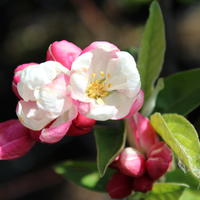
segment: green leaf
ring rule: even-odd
[[[173,183],[156,183],[158,184],[154,184],[152,191],[148,193],[146,197],[145,196],[145,200],[177,200],[182,194],[184,190],[187,186],[188,185]]]
[[[181,196],[179,200],[199,200],[200,198],[200,191],[198,190],[196,190],[190,189],[189,188],[185,190]]]
[[[151,116],[151,122],[154,128],[171,148],[176,154],[178,158],[188,169],[195,177],[200,178],[200,145],[197,132],[196,131],[192,124],[182,116],[177,114],[167,114],[161,115],[160,113],[156,113]]]
[[[184,115],[186,115],[196,108],[200,105],[200,78],[199,80],[200,74],[200,69],[192,69],[194,70],[190,70],[174,74],[164,79],[164,83],[165,87],[164,90],[162,90],[158,96],[156,108],[155,110],[162,113],[170,113],[172,112]]]
[[[145,103],[142,109],[141,113],[146,116],[149,116],[151,114],[155,107],[156,103],[157,97],[159,93],[164,87],[164,83],[163,78],[160,78],[158,81],[156,86],[151,95]]]
[[[191,187],[189,188],[197,189],[199,185],[199,181],[192,176],[189,172],[184,172],[178,168],[175,169],[175,170],[168,172],[165,176],[165,181],[167,182],[171,182],[182,183],[187,184],[187,185]]]
[[[162,68],[164,57],[165,50],[166,46],[165,37],[165,31],[163,18],[161,10],[159,4],[155,1],[151,4],[150,9],[150,14],[146,24],[144,34],[142,39],[139,53],[138,64],[138,69],[140,73],[142,86],[145,96],[145,100],[147,100],[151,94],[153,90],[154,84],[159,75]]]
[[[94,133],[96,142],[97,150],[97,167],[99,171],[100,176],[103,176],[105,173],[107,168],[124,147],[125,145],[126,133],[125,135],[123,122],[122,120],[120,121],[114,121],[112,122],[112,126],[100,127],[95,129]]]
[[[114,170],[110,169],[108,170],[103,178],[100,178],[95,162],[91,162],[73,161],[67,161],[60,164],[55,167],[55,171],[63,176],[67,179],[70,180],[76,184],[85,188],[96,191],[101,192],[105,192],[106,185],[111,176],[114,172]]]

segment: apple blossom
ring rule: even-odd
[[[49,61],[39,64],[28,65],[24,69],[17,71],[17,76],[19,76],[17,84],[17,91],[22,100],[18,101],[17,111],[17,115],[21,123],[28,128],[35,131],[41,131],[40,140],[49,143],[53,143],[58,141],[65,135],[71,124],[72,120],[76,117],[77,113],[76,106],[74,102],[70,96],[69,83],[69,70],[63,66],[59,63],[54,61]]]
[[[32,139],[29,133],[29,129],[28,129],[21,124],[18,120],[7,120],[9,121],[1,122],[0,125],[0,160],[8,160],[17,158],[22,156],[28,152],[32,147],[35,143],[35,140]]]
[[[93,119],[102,121],[110,119],[118,119],[126,117],[129,113],[140,91],[140,77],[136,67],[136,64],[134,59],[129,53],[117,50],[119,49],[113,45],[109,44],[102,44],[102,46],[100,42],[90,46],[83,51],[84,53],[79,56],[72,64],[71,72],[70,83],[72,90],[72,98],[80,102],[79,107],[79,112],[84,115],[88,117]]]

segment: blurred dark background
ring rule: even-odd
[[[67,40],[72,42],[83,48],[92,42],[98,40],[104,40],[112,42],[122,49],[126,49],[130,47],[138,47],[147,17],[150,0],[40,0],[0,0],[0,92],[1,96],[0,100],[1,110],[0,121],[4,121],[15,117],[15,108],[17,103],[17,99],[13,94],[11,90],[11,83],[13,75],[13,70],[19,65],[28,62],[44,62],[47,49],[51,42],[62,40]],[[35,145],[31,152],[19,159],[11,161],[0,161],[0,200],[15,199],[23,200],[42,199],[57,200],[68,199],[73,200],[102,199],[108,199],[108,196],[89,192],[63,180],[63,179],[52,171],[51,166],[65,159],[95,159],[96,153],[93,136],[91,133],[87,135],[78,137],[67,137],[60,142],[54,145],[40,144]],[[165,64],[162,73],[163,77],[175,72],[200,67],[200,2],[197,0],[161,0],[160,3],[164,16],[166,24],[167,47]],[[199,123],[200,117],[198,108],[187,117],[200,131]]]

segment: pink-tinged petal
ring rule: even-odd
[[[130,147],[126,148],[125,148],[121,153],[119,157],[119,168],[122,173],[129,176],[137,177],[143,175],[143,174],[145,170],[145,159],[144,155],[139,152],[136,150]]]
[[[41,136],[40,134],[39,138],[42,142],[49,143],[55,143],[61,140],[66,134],[70,127],[72,123],[72,121],[77,115],[77,111],[75,106],[71,108],[72,109],[66,112],[55,120],[50,126],[46,128],[41,131]]]
[[[124,198],[130,195],[132,191],[131,180],[132,180],[131,177],[129,177],[123,174],[116,172],[118,173],[113,174],[113,175],[107,184],[106,189],[109,194],[110,197],[112,198],[119,199]]]
[[[32,147],[35,143],[35,142],[30,136],[29,131],[30,130],[21,125],[21,123],[17,120],[7,120],[9,121],[1,122],[0,125],[0,160],[8,160],[17,158],[22,156],[28,152]]]
[[[135,103],[133,103],[129,113],[126,117],[131,117],[132,116],[142,108],[144,101],[144,93],[141,89],[134,102]]]
[[[153,186],[153,182],[154,182],[152,179],[145,175],[144,176],[135,178],[133,180],[132,186],[134,191],[137,192],[141,192],[145,193],[151,190]]]
[[[85,53],[89,51],[93,51],[91,50],[98,48],[102,48],[107,51],[111,51],[115,52],[120,51],[118,47],[111,43],[104,41],[97,41],[92,43],[82,51],[81,54]]]
[[[158,137],[155,131],[151,125],[149,120],[145,117],[139,113],[136,113],[133,117],[129,117],[128,120],[128,130],[132,132],[135,144],[135,146],[138,150],[142,152],[147,153],[154,144],[159,141]]]
[[[82,135],[88,133],[92,130],[93,127],[96,122],[96,121],[85,116],[79,113],[77,117],[72,121],[72,124],[68,132],[67,131],[67,136],[77,136]]]
[[[146,169],[149,176],[154,180],[158,179],[159,178],[164,175],[167,171],[170,165],[170,162],[160,157],[151,157],[147,159],[146,164]]]
[[[68,130],[71,125],[72,122],[70,121],[68,122],[62,123],[62,124],[55,127],[51,127],[51,125],[49,128],[43,129],[40,136],[39,137],[40,141],[47,143],[55,143],[61,140],[66,134]]]
[[[37,63],[31,62],[32,63],[27,63],[20,65],[17,67],[16,67],[14,71],[15,73],[20,71],[31,65],[37,65]]]
[[[59,62],[63,65],[70,70],[73,62],[80,54],[82,50],[79,47],[72,43],[64,40],[62,41],[57,41],[51,44],[48,49],[46,57],[46,61],[51,60]]]

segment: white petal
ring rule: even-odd
[[[68,92],[68,87],[67,83],[68,79],[67,75],[61,74],[53,81],[51,83],[44,86],[40,88],[35,90],[35,93],[34,93],[37,100],[37,103],[38,107],[49,112],[50,113],[52,117],[57,117],[64,112],[70,108],[72,104],[71,101],[72,100],[68,97],[67,97],[69,90]]]
[[[35,130],[40,130],[43,128],[53,120],[50,116],[48,112],[45,111],[38,108],[36,104],[37,103],[31,102],[19,101],[18,103],[17,110],[16,112],[19,119],[22,124],[30,129]]]
[[[113,92],[108,96],[103,99],[103,100],[106,105],[114,106],[117,110],[117,112],[110,118],[113,119],[119,119],[125,117],[129,112],[134,101],[134,98],[130,98],[125,95],[122,93],[117,92]]]
[[[19,82],[17,85],[17,89],[19,94],[23,99],[25,101],[35,101],[34,90],[28,88],[27,85],[22,82]]]
[[[51,82],[58,74],[63,73],[68,70],[62,66],[62,65],[57,62],[52,61],[48,61],[39,65],[32,65],[24,69],[21,74],[20,81],[21,82],[26,85],[29,89],[33,90],[38,87],[42,87],[42,86]]]
[[[90,112],[87,113],[86,116],[93,119],[101,121],[104,121],[110,119],[114,116],[116,115],[117,111],[117,109],[113,106],[106,105],[92,104],[91,102]]]
[[[115,90],[119,90],[129,97],[134,97],[138,94],[141,85],[140,78],[138,71],[136,67],[136,64],[134,59],[130,54],[126,52],[121,51],[116,53],[117,54],[117,58],[113,59],[110,61],[108,66],[107,73],[110,74],[110,78],[109,78],[108,82],[111,83],[111,88],[110,86],[109,91]]]
[[[104,50],[106,49],[97,48],[91,51],[91,52],[93,56],[92,55],[92,59],[90,65],[90,74],[93,73],[95,73],[97,76],[100,75],[101,70],[102,72],[106,72],[107,67],[109,62],[113,57],[115,54],[116,53],[109,51],[111,52]],[[101,77],[99,76],[99,78],[103,78]]]

